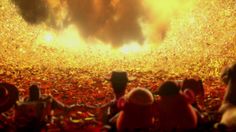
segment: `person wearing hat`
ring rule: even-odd
[[[12,130],[12,126],[11,126],[9,121],[11,121],[11,119],[5,114],[3,113],[7,111],[14,106],[19,98],[19,92],[17,88],[13,85],[8,83],[0,83],[0,131],[10,131]]]
[[[16,102],[19,98],[19,92],[17,88],[13,85],[8,83],[0,83],[0,113],[6,112],[8,110],[13,106],[17,103]]]
[[[155,110],[159,123],[160,130],[168,132],[178,130],[182,131],[183,130],[188,130],[195,129],[197,125],[197,114],[192,107],[189,100],[188,101],[186,97],[180,90],[180,89],[176,83],[172,81],[165,81],[159,88],[157,94],[159,95],[159,99],[155,102]]]
[[[154,111],[153,107],[154,99],[153,95],[148,89],[142,88],[134,88],[121,100],[119,101],[124,102],[119,104],[122,104],[121,109],[122,109],[118,116],[116,124],[117,126],[117,130],[120,131],[148,131],[153,127],[154,123]]]
[[[114,122],[109,122],[109,120],[113,117],[118,113],[119,113],[120,109],[118,107],[118,103],[119,99],[121,99],[125,94],[126,88],[129,81],[128,78],[127,72],[123,71],[113,71],[111,75],[111,78],[106,80],[110,81],[112,89],[113,89],[114,97],[115,98],[108,103],[104,105],[99,109],[103,112],[105,112],[103,115],[102,119],[104,123],[104,124],[108,124],[111,125],[112,129],[111,131],[112,131],[115,125]]]

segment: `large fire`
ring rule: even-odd
[[[195,0],[189,1],[184,1],[180,2],[179,0],[171,0],[165,1],[159,0],[155,1],[149,0],[142,0],[142,14],[137,20],[138,25],[141,27],[141,31],[144,37],[144,41],[141,43],[134,39],[124,43],[120,44],[122,48],[119,49],[124,53],[140,51],[143,47],[142,45],[159,44],[166,37],[166,33],[169,27],[171,20],[172,20],[182,15],[186,15],[187,12],[191,11],[194,7]],[[54,42],[55,47],[75,49],[80,50],[82,45],[88,45],[88,43],[92,44],[113,45],[112,43],[107,43],[93,36],[85,39],[81,34],[80,29],[77,29],[76,24],[72,24],[65,27],[59,31],[54,30],[48,32],[48,29],[44,29],[45,31],[37,39],[38,43],[41,44],[52,45]],[[93,0],[94,3],[92,5],[95,11],[95,16],[101,12],[101,2],[97,0]],[[47,0],[51,8],[61,7],[63,2],[60,3],[59,1]],[[65,19],[64,15],[58,15],[58,17],[54,17],[55,21],[59,22]],[[119,5],[119,0],[112,0],[111,4],[116,7],[118,3]],[[114,21],[119,21],[119,10],[118,13],[113,16]],[[66,14],[66,10],[60,9],[57,14]],[[107,30],[103,26],[101,30]],[[60,22],[59,25],[63,25]],[[129,5],[124,5],[127,6]],[[128,29],[123,29],[126,30]]]
[[[158,71],[162,70],[169,73],[179,75],[198,75],[202,77],[219,76],[221,68],[235,59],[236,27],[236,5],[234,0],[225,1],[221,0],[208,0],[204,1],[188,0],[143,0],[135,3],[123,2],[119,0],[111,0],[109,7],[115,12],[111,14],[103,9],[108,5],[98,0],[90,0],[92,7],[87,3],[85,7],[88,12],[81,15],[85,17],[82,24],[79,20],[71,20],[72,22],[65,26],[63,22],[67,19],[73,19],[73,12],[71,18],[66,18],[67,14],[70,10],[67,9],[71,2],[67,5],[65,0],[60,2],[51,0],[47,0],[52,9],[58,9],[52,11],[51,16],[44,23],[34,24],[26,22],[19,14],[19,10],[16,5],[8,0],[1,0],[0,5],[1,19],[0,26],[1,30],[0,41],[1,47],[0,51],[1,55],[0,62],[1,66],[11,66],[16,68],[35,67],[44,67],[53,68],[57,67],[68,68],[83,68],[93,72],[102,72],[106,73],[115,69],[119,69],[141,71]],[[57,28],[48,26],[52,18]],[[106,11],[110,17],[104,18],[105,22],[99,23],[101,18],[106,16]],[[125,7],[134,4],[133,7]],[[140,30],[135,28],[139,26]],[[134,23],[138,25],[133,26]]]
[[[79,35],[78,31],[73,25],[70,26],[58,34],[53,32],[47,32],[49,31],[44,32],[37,38],[36,43],[39,45],[44,45],[44,46],[56,48],[63,49],[67,50],[67,52],[76,54],[76,52],[78,52],[82,50],[86,50],[86,48],[97,48],[101,50],[109,50],[110,52],[113,51],[113,52],[116,50],[120,51],[121,53],[130,54],[137,52],[142,52],[140,51],[148,50],[148,45],[142,45],[136,42],[131,42],[127,44],[125,44],[119,48],[118,49],[114,49],[109,45],[107,45],[98,40],[92,42],[93,44],[88,45]]]

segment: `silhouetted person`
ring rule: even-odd
[[[141,131],[143,132],[150,131],[154,124],[154,110],[153,108],[154,98],[152,94],[148,89],[142,88],[134,88],[126,95],[125,96],[123,99],[119,100],[119,102],[122,101],[122,103],[119,103],[121,108],[121,110],[118,116],[117,121],[117,130],[123,132],[123,131],[132,132]]]
[[[207,130],[211,129],[214,123],[214,121],[209,118],[206,117],[208,117],[206,113],[203,113],[203,108],[201,104],[203,103],[204,99],[204,89],[202,80],[200,80],[189,78],[191,79],[184,79],[182,85],[181,89],[188,99],[193,107],[197,114],[198,119],[197,128],[200,131]]]
[[[192,106],[198,111],[201,112],[202,110],[202,109],[197,99],[198,98],[202,100],[203,100],[204,96],[204,90],[202,80],[190,79],[184,79],[183,81],[182,88],[181,88],[184,93],[190,96],[193,96],[189,98],[192,98],[191,101]]]
[[[41,95],[39,87],[36,85],[31,85],[29,88],[29,97],[24,100],[26,101],[17,103],[15,110],[15,121],[17,126],[17,130],[20,131],[30,131],[37,132],[41,130],[43,128],[45,128],[46,122],[50,120],[50,116],[51,110],[58,109],[66,110],[68,109],[67,106],[56,100],[51,96],[49,95],[43,96]]]
[[[53,97],[54,96],[48,95],[41,95],[40,88],[36,85],[31,85],[29,88],[29,95],[28,99],[25,100],[29,102],[32,101],[41,101],[49,103],[52,110],[55,109],[65,110],[65,111],[69,109],[69,107],[65,105],[61,102],[60,102]]]
[[[110,79],[108,80],[112,83],[111,84],[115,98],[111,101],[103,106],[102,106],[101,110],[104,111],[105,111],[105,119],[103,119],[105,124],[109,124],[114,127],[111,128],[114,128],[115,126],[114,121],[113,123],[109,123],[109,120],[117,114],[120,110],[118,107],[118,103],[119,99],[120,99],[124,96],[126,89],[128,81],[129,83],[128,77],[126,72],[122,71],[113,71]]]
[[[189,102],[185,96],[181,91],[180,93],[180,89],[175,82],[170,81],[166,81],[160,86],[158,91],[159,97],[155,104],[157,115],[157,116],[159,123],[159,127],[160,131],[169,132],[175,131],[178,130],[183,131],[193,129],[197,127],[197,115],[196,113]]]
[[[4,112],[8,110],[13,106],[14,106],[14,105],[19,98],[19,94],[18,90],[14,85],[7,83],[0,83],[0,113]]]
[[[18,90],[14,85],[7,83],[0,83],[0,131],[4,132],[5,131],[11,131],[13,129],[11,125],[10,127],[10,121],[11,121],[9,117],[3,112],[5,112],[7,111],[15,105],[17,100],[19,99],[19,94]]]
[[[219,107],[219,112],[223,114],[221,119],[220,123],[226,126],[228,130],[236,131],[236,63],[233,64],[233,65],[225,69],[222,74],[221,78],[223,82],[227,85],[227,87],[222,104],[220,108]]]

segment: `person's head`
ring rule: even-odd
[[[232,64],[230,67],[226,67],[223,71],[221,75],[221,77],[222,81],[226,84],[228,84],[230,79],[234,79],[235,81],[236,77],[236,63]]]
[[[113,71],[111,77],[111,79],[110,79],[113,90],[116,96],[123,96],[125,93],[126,88],[128,81],[128,77],[126,72],[122,71]]]
[[[17,88],[13,85],[8,83],[0,83],[0,113],[4,112],[10,109],[16,102],[19,98],[19,92]]]
[[[38,86],[34,84],[30,86],[29,89],[29,100],[31,101],[35,101],[39,100],[40,96],[40,90]]]
[[[201,109],[199,104],[201,101],[199,100],[203,100],[204,94],[204,90],[202,80],[192,79],[194,78],[186,79],[188,78],[184,79],[182,83],[181,90],[189,102],[193,106],[199,110]]]
[[[117,130],[119,131],[123,131],[128,130],[133,131],[137,128],[147,129],[153,126],[154,113],[153,108],[154,98],[152,94],[148,89],[142,88],[134,88],[122,98],[119,100],[118,104],[121,111],[118,116],[116,123]]]
[[[235,128],[236,124],[235,119],[236,121],[236,106],[235,108],[236,102],[236,97],[235,99],[236,93],[236,88],[235,90],[236,84],[236,63],[234,63],[230,66],[225,68],[222,73],[221,75],[221,79],[227,86],[227,88],[225,92],[224,99],[223,99],[221,107],[219,108],[219,112],[223,114],[222,115],[220,123],[225,125],[220,129],[222,129],[224,127],[231,128]],[[218,128],[219,130],[219,125]]]
[[[146,105],[150,105],[154,102],[154,98],[152,93],[147,89],[143,88],[135,88],[133,89],[126,95],[126,99],[128,103],[130,103],[143,106],[143,105],[145,106]]]
[[[167,81],[163,83],[159,88],[157,92],[158,95],[163,96],[171,96],[179,94],[180,90],[180,89],[176,83],[172,81]]]
[[[190,78],[191,79],[184,79],[182,86],[182,91],[189,90],[193,91],[193,92],[195,96],[199,96],[203,97],[204,95],[204,90],[202,80],[198,80]]]
[[[227,89],[225,93],[224,100],[224,102],[226,102],[236,105],[236,97],[235,99],[236,93],[236,88],[235,90],[236,84],[236,63],[233,63],[232,65],[224,69],[224,71],[222,73],[221,78],[223,82],[227,85]]]

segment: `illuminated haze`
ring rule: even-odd
[[[18,7],[18,12],[27,23],[34,25],[44,23],[48,26],[58,31],[65,30],[69,25],[73,25],[77,28],[78,32],[82,38],[86,41],[97,40],[101,41],[106,44],[110,44],[114,47],[120,47],[125,44],[132,43],[144,44],[145,43],[158,43],[164,40],[166,36],[167,30],[171,27],[169,27],[171,19],[176,17],[189,10],[193,7],[195,1],[183,0],[110,0],[11,0]]]
[[[120,69],[135,72],[157,72],[162,71],[170,76],[176,75],[181,75],[190,76],[194,74],[206,78],[210,76],[218,78],[222,67],[229,64],[235,60],[236,46],[236,7],[235,0],[207,0],[203,1],[187,0],[144,0],[140,1],[128,0],[119,1],[101,0],[72,0],[68,1],[64,0],[50,0],[45,1],[41,0],[0,0],[0,27],[1,31],[0,36],[0,63],[1,69],[8,68],[6,72],[12,71],[12,69],[30,67],[48,68],[50,72],[54,68],[69,68],[71,67],[88,71],[96,75],[103,76],[101,72],[106,73],[115,69]],[[11,3],[15,1],[15,5]]]

